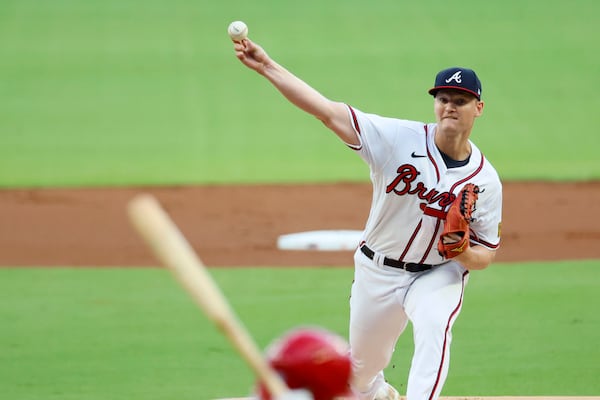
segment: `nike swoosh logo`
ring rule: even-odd
[[[411,155],[412,158],[423,158],[428,156],[425,155],[419,155],[417,154],[413,151]]]

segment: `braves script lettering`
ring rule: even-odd
[[[454,201],[456,197],[454,194],[447,192],[440,192],[434,189],[429,189],[421,182],[414,182],[420,173],[415,166],[408,164],[403,164],[397,170],[397,176],[386,188],[386,193],[394,192],[395,194],[400,196],[407,195],[417,195],[419,199],[427,201],[428,204],[432,204],[437,202],[442,209],[449,205]]]

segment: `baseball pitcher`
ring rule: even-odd
[[[369,166],[373,189],[372,205],[360,244],[354,254],[355,278],[351,291],[349,337],[352,366],[352,392],[358,400],[378,400],[399,399],[399,393],[385,381],[383,371],[390,361],[397,341],[410,320],[413,326],[415,348],[406,389],[407,400],[433,400],[439,397],[448,371],[453,325],[460,312],[470,270],[484,269],[492,262],[500,241],[502,186],[495,169],[470,139],[475,120],[483,113],[484,103],[481,99],[481,83],[473,70],[459,67],[445,69],[436,75],[434,87],[428,91],[433,96],[434,124],[385,117],[364,112],[344,103],[330,100],[270,58],[262,48],[248,38],[233,41],[236,56],[245,65],[267,79],[291,103],[320,120]]]

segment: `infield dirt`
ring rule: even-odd
[[[159,265],[129,224],[126,215],[126,203],[136,194],[142,192],[154,194],[174,220],[208,266],[352,266],[351,251],[279,251],[276,246],[278,235],[302,231],[332,229],[362,229],[367,217],[371,199],[371,185],[367,183],[341,183],[336,184],[211,186],[60,189],[25,189],[0,191],[0,266],[151,266]],[[562,260],[567,259],[600,259],[600,181],[576,183],[558,183],[536,182],[504,183],[504,202],[501,245],[496,258],[498,262]]]

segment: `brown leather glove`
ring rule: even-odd
[[[469,246],[470,224],[473,220],[472,216],[480,190],[478,186],[470,183],[465,185],[449,208],[444,225],[444,229],[438,242],[438,251],[440,255],[447,259],[453,258],[466,250]]]

